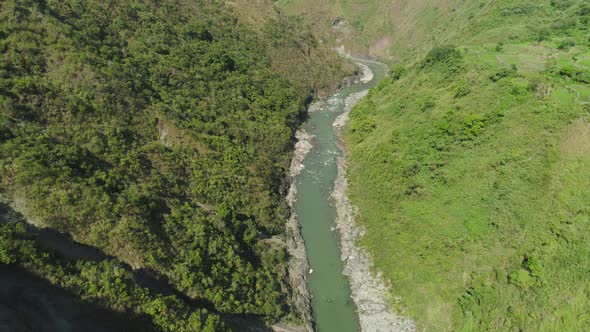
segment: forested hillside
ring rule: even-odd
[[[340,42],[350,44],[363,39],[368,42],[355,48],[368,53],[370,44],[385,36],[392,42],[383,53],[375,53],[391,63],[391,74],[353,110],[348,131],[350,196],[360,210],[359,222],[367,229],[363,242],[375,258],[375,264],[392,286],[395,306],[407,308],[407,312],[423,329],[435,331],[582,331],[590,329],[590,288],[589,261],[590,197],[590,3],[580,0],[550,0],[440,1],[320,1],[329,38],[342,38],[343,23],[329,21],[339,16],[356,30]],[[288,8],[306,8],[303,0],[283,1]]]
[[[289,166],[295,131],[304,115],[304,103],[313,94],[334,85],[351,70],[309,34],[300,34],[300,24],[273,11],[257,24],[248,23],[232,3],[211,0],[179,1],[97,1],[9,0],[0,2],[0,213],[0,262],[2,271],[26,271],[69,293],[75,300],[138,317],[136,329],[210,331],[230,328],[235,321],[247,317],[271,323],[291,317],[288,286],[285,282],[286,250],[262,239],[283,234],[288,212],[284,199],[287,183],[285,171]],[[48,246],[28,224],[53,229],[70,237],[69,241],[98,249],[96,257],[77,257],[72,247]],[[35,329],[35,320],[18,319],[18,311],[8,330]]]

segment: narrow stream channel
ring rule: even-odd
[[[371,81],[350,86],[335,94],[322,103],[318,111],[312,112],[303,127],[307,132],[314,136],[312,149],[303,161],[304,168],[296,179],[297,189],[297,198],[295,206],[304,241],[311,273],[308,278],[310,292],[312,296],[312,307],[316,332],[338,332],[359,331],[360,327],[355,305],[351,297],[351,289],[348,279],[343,273],[343,265],[338,240],[338,233],[335,229],[336,210],[331,203],[330,198],[337,175],[337,159],[342,153],[337,144],[337,138],[333,126],[336,117],[344,111],[346,97],[353,93],[359,92],[372,88],[384,77],[386,70],[384,66],[370,62],[358,61],[372,69],[374,77]]]

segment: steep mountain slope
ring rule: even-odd
[[[334,56],[334,52],[330,44],[320,41],[312,31],[311,26],[306,23],[299,17],[282,15],[278,7],[273,5],[271,0],[252,1],[248,0],[237,0],[228,2],[235,9],[235,13],[244,24],[257,32],[266,43],[270,45],[268,49],[271,60],[272,70],[287,78],[297,86],[307,88],[311,87],[315,95],[322,96],[338,87],[342,78],[350,76],[356,71],[356,67],[350,62]]]
[[[348,49],[361,54],[374,56],[386,61],[411,61],[422,56],[433,46],[448,44],[464,44],[472,38],[480,38],[477,43],[502,41],[507,38],[526,40],[530,39],[530,33],[540,24],[546,23],[546,19],[552,16],[555,10],[563,11],[576,2],[572,0],[561,0],[537,2],[517,0],[485,0],[477,1],[455,0],[380,1],[306,0],[279,0],[278,4],[288,14],[302,16],[302,19],[312,24],[314,28],[326,41],[338,46],[343,45]]]
[[[284,199],[287,183],[285,179],[296,129],[303,117],[304,103],[311,94],[335,85],[349,67],[316,42],[311,34],[300,35],[295,25],[275,11],[256,27],[243,22],[237,9],[221,1],[61,1],[11,0],[0,3],[0,191],[1,197],[0,264],[18,265],[79,297],[83,301],[141,316],[158,330],[219,330],[246,316],[273,322],[291,315],[288,285],[283,282],[286,262],[285,249],[263,239],[283,234],[288,211]],[[50,228],[71,236],[71,240],[99,249],[98,257],[76,257],[67,245],[57,252],[27,228],[24,218],[37,226]],[[286,44],[296,62],[284,56]],[[153,282],[143,283],[144,276],[136,271],[149,275]],[[284,35],[269,35],[270,31],[285,31]]]
[[[287,13],[302,16],[328,41],[334,42],[338,45],[343,45],[348,49],[361,54],[367,54],[385,59],[399,59],[400,55],[416,48],[421,51],[428,50],[429,45],[449,39],[451,32],[461,32],[458,28],[469,23],[466,11],[481,10],[481,6],[487,6],[486,2],[455,0],[419,1],[341,1],[321,0],[317,1],[301,0],[279,0],[279,4]]]
[[[441,1],[332,1],[318,2],[330,17],[341,17],[351,24],[358,18],[360,27],[350,34],[349,44],[365,41],[356,50],[367,52],[369,46],[383,36],[390,38],[389,54],[396,60],[390,76],[352,112],[348,131],[350,196],[360,210],[360,223],[367,229],[364,243],[374,256],[377,269],[383,272],[399,300],[394,304],[403,308],[427,330],[466,330],[577,331],[589,329],[590,281],[587,271],[590,267],[588,237],[590,226],[590,156],[589,152],[590,108],[590,6],[587,1],[565,0],[540,1],[514,0],[482,1]],[[291,8],[305,8],[304,0],[285,3]]]

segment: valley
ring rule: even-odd
[[[0,3],[0,317],[0,331],[73,331],[92,324],[92,331],[517,331],[584,331],[590,329],[590,240],[590,5],[584,0],[423,0],[419,1],[333,0],[161,0],[103,1],[7,0]]]

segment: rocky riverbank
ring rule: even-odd
[[[373,264],[371,258],[365,250],[357,245],[358,240],[365,234],[362,229],[356,225],[355,220],[356,210],[352,205],[346,195],[348,184],[346,176],[346,151],[341,143],[340,145],[343,153],[338,159],[338,175],[332,195],[337,211],[336,225],[340,235],[340,240],[342,259],[345,265],[345,273],[349,278],[351,285],[353,299],[357,307],[362,331],[372,332],[409,331],[416,331],[414,323],[410,320],[404,318],[393,311],[389,290],[381,276],[373,272]],[[333,125],[340,138],[343,130],[348,121],[350,112],[356,103],[366,95],[369,91],[365,91],[352,94],[345,99],[345,111],[336,120]],[[364,72],[369,69],[370,74],[366,73],[363,78],[363,83],[372,80],[372,73],[368,67],[361,64]]]
[[[291,297],[290,302],[294,308],[296,316],[303,322],[299,325],[295,325],[284,323],[277,324],[271,327],[276,332],[314,332],[311,304],[311,297],[307,284],[307,277],[309,269],[304,242],[302,238],[295,208],[297,193],[296,178],[303,169],[303,161],[312,148],[312,142],[313,136],[301,128],[296,134],[296,143],[289,173],[290,183],[289,190],[286,198],[291,212],[290,217],[286,225],[286,246],[290,256],[288,267],[288,281],[291,288]],[[341,83],[334,86],[329,90],[331,95],[345,87],[372,79],[372,72],[367,66],[361,65],[358,74],[344,79]],[[325,91],[318,95],[319,99],[308,106],[308,114],[320,110],[329,92]]]
[[[299,326],[287,326],[280,324],[272,327],[274,331],[313,332],[313,321],[311,309],[311,297],[307,285],[307,275],[309,268],[303,238],[302,238],[295,208],[297,193],[296,178],[303,169],[303,161],[305,157],[312,149],[312,142],[313,136],[301,128],[296,134],[297,142],[295,146],[294,153],[289,173],[291,181],[289,191],[287,195],[287,201],[291,211],[291,215],[286,225],[286,242],[287,248],[290,258],[288,265],[288,272],[289,282],[291,289],[291,302],[296,312],[296,314],[303,323]]]
[[[340,248],[344,265],[344,273],[349,279],[352,291],[352,297],[357,307],[362,331],[414,331],[415,327],[412,321],[406,319],[395,313],[391,305],[390,292],[380,275],[373,274],[371,257],[364,250],[356,245],[364,233],[355,223],[355,210],[346,196],[347,184],[345,162],[346,152],[341,144],[339,144],[343,154],[338,160],[338,173],[332,198],[337,211],[336,225],[340,235]],[[290,302],[294,308],[296,316],[303,322],[299,325],[279,324],[273,326],[273,331],[288,332],[313,332],[313,318],[311,308],[311,295],[308,289],[308,273],[309,269],[304,242],[302,237],[295,207],[297,196],[296,178],[303,169],[303,162],[306,156],[313,148],[312,142],[314,136],[303,130],[299,130],[296,135],[297,140],[290,169],[290,186],[287,199],[291,212],[291,216],[286,225],[286,245],[291,258],[288,265],[288,281],[291,288],[291,297]],[[350,111],[359,100],[366,96],[368,90],[348,95],[345,101],[344,112],[336,118],[333,125],[338,136],[342,135],[342,129],[347,124]],[[372,70],[366,64],[358,63],[360,69],[359,76],[350,79],[345,85],[370,82],[374,77]],[[308,112],[318,111],[331,101],[322,99],[309,105]]]

